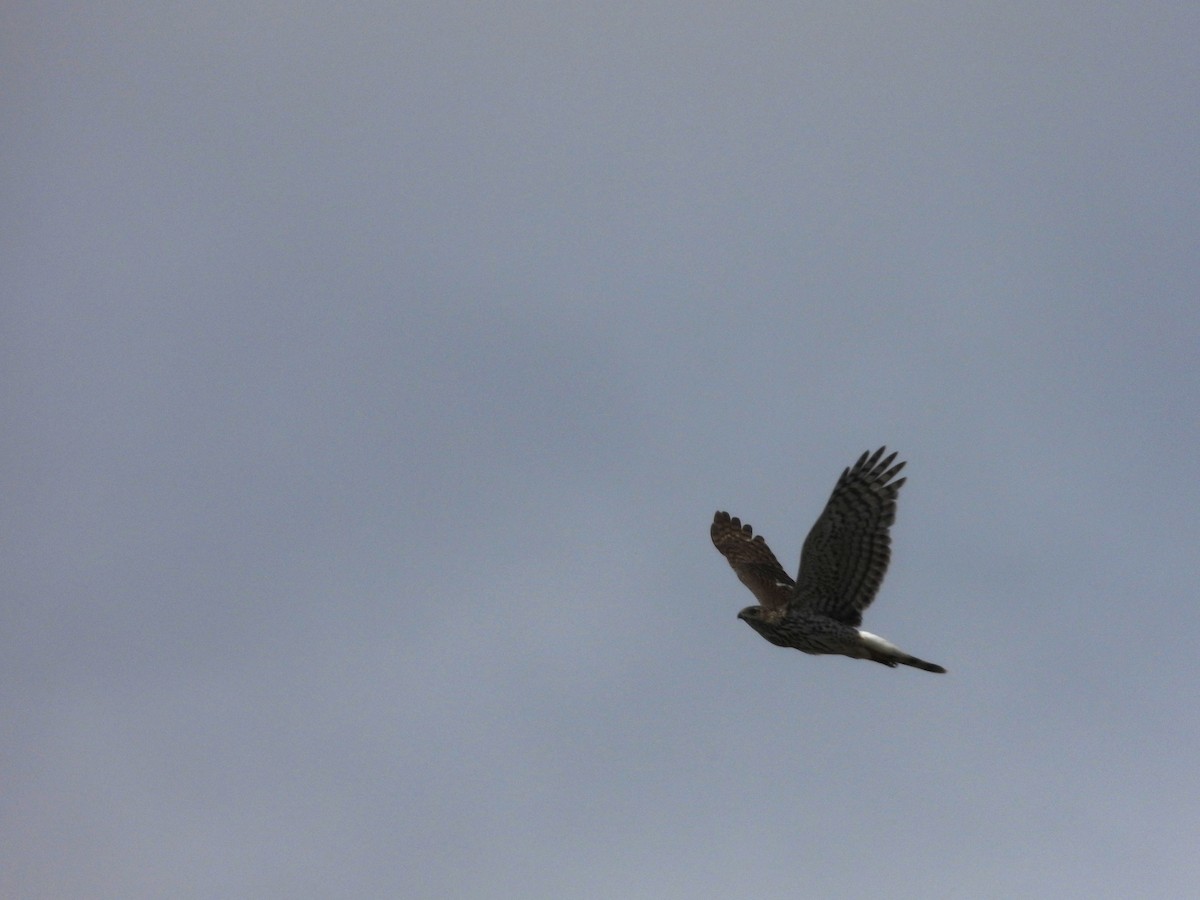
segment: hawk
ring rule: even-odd
[[[737,616],[771,643],[811,654],[837,654],[874,661],[892,667],[902,664],[941,674],[945,668],[909,655],[881,637],[859,629],[863,611],[871,604],[880,586],[890,559],[889,527],[894,523],[897,495],[906,478],[893,479],[906,464],[902,461],[892,466],[896,452],[884,457],[885,446],[871,454],[865,451],[853,466],[843,471],[823,511],[804,542],[797,579],[793,580],[783,569],[761,535],[755,536],[751,527],[725,512],[716,512],[710,532],[715,547],[725,556],[741,582],[754,594],[760,604],[743,609]]]

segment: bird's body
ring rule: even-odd
[[[725,556],[739,578],[760,601],[737,615],[771,643],[811,654],[838,654],[877,662],[892,667],[902,664],[941,674],[946,669],[910,655],[884,639],[860,629],[862,613],[877,593],[890,559],[890,526],[894,522],[897,494],[905,479],[892,480],[905,464],[891,465],[896,453],[883,458],[883,446],[873,454],[864,453],[853,467],[845,469],[822,513],[803,544],[799,573],[795,581],[784,571],[762,537],[754,535],[751,527],[725,512],[716,513],[710,532],[714,545]]]

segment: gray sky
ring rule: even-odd
[[[251,897],[576,898],[1189,896],[1200,878],[1196,570],[1200,385],[1200,8],[1194,3],[550,3],[272,4],[219,2],[178,6],[33,4],[3,12],[3,365],[0,894],[10,898]],[[774,649],[734,617],[751,599],[708,542],[712,511],[727,508],[765,534],[788,569],[843,466],[884,442],[908,459],[890,572],[865,627],[950,670],[946,676]]]

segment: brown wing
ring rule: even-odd
[[[882,458],[886,448],[881,447],[873,454],[864,453],[853,467],[844,470],[825,508],[804,542],[792,609],[808,609],[855,627],[861,624],[863,611],[873,600],[883,580],[890,558],[889,527],[894,523],[898,492],[906,479],[890,480],[906,465],[903,461],[889,468],[897,453]]]
[[[739,579],[754,595],[762,606],[774,609],[783,608],[791,597],[795,583],[782,567],[761,536],[754,536],[750,524],[743,525],[738,518],[732,517],[726,512],[716,512],[710,532],[714,545],[727,559]]]

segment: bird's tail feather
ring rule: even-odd
[[[906,655],[898,660],[900,663],[926,671],[936,673],[946,673],[946,668],[909,655]]]
[[[892,667],[902,664],[936,673],[946,673],[943,667],[923,660],[908,654],[886,640],[876,635],[859,630],[859,635],[862,642],[862,647],[867,651],[864,655],[868,658],[885,665]]]

